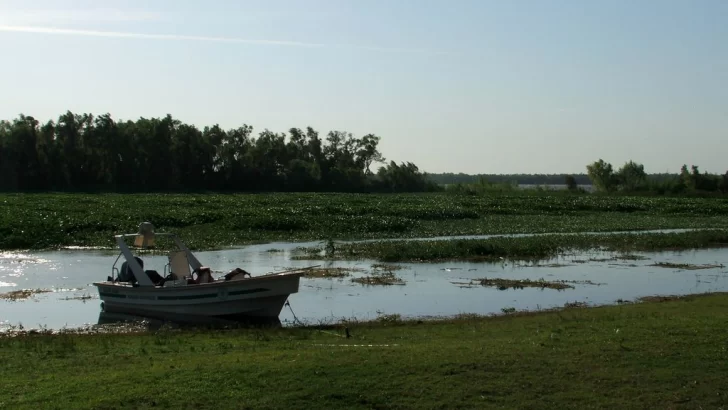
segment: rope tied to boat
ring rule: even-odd
[[[302,326],[305,324],[299,320],[295,314],[293,310],[289,300],[287,299],[285,303],[285,306],[288,306],[291,312],[294,319],[294,325],[297,324]]]

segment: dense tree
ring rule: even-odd
[[[452,173],[428,173],[428,178],[434,182],[441,184],[458,184],[477,183],[482,179],[498,184],[501,183],[515,183],[523,185],[561,185],[565,183],[566,174],[476,174]],[[587,185],[591,183],[587,174],[575,174],[571,175],[576,179],[578,185]]]
[[[588,175],[594,186],[598,191],[602,191],[611,192],[616,186],[616,179],[611,164],[599,159],[599,160],[587,166]]]
[[[566,184],[568,190],[570,191],[574,191],[578,189],[578,185],[576,179],[573,175],[566,175],[565,180],[565,186]]]
[[[388,165],[382,175],[371,172],[373,164],[386,161],[377,148],[381,138],[371,133],[358,138],[345,131],[330,131],[323,142],[316,129],[291,128],[286,134],[265,130],[256,135],[248,124],[228,131],[215,124],[201,129],[168,116],[161,118],[140,118],[135,121],[117,122],[109,115],[76,114],[69,111],[42,125],[33,117],[21,115],[14,121],[0,121],[0,189],[13,191],[36,190],[168,191],[173,190],[296,191],[341,191],[362,192],[400,190],[426,189],[425,176],[411,163],[393,167]]]
[[[642,164],[638,164],[632,161],[627,161],[617,172],[615,176],[616,180],[615,181],[619,188],[630,192],[646,188],[647,182],[647,176],[644,170],[644,166]]]
[[[436,185],[427,178],[426,174],[422,173],[415,164],[408,162],[399,165],[392,161],[386,166],[380,167],[377,173],[387,192],[419,192],[436,190]]]

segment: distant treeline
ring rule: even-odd
[[[168,115],[163,118],[140,118],[135,121],[116,121],[109,115],[75,114],[67,111],[56,120],[42,123],[30,116],[22,115],[12,121],[0,121],[0,191],[113,191],[122,192],[197,191],[201,190],[230,191],[326,191],[349,192],[418,192],[438,189],[414,163],[387,163],[378,149],[379,137],[370,133],[358,139],[344,131],[332,131],[323,136],[310,127],[304,129],[292,128],[285,134],[265,130],[255,135],[250,125],[226,130],[217,125],[200,128],[177,120]],[[371,170],[378,162],[386,165]]]
[[[728,171],[724,174],[712,174],[705,172],[700,172],[698,165],[682,165],[680,174],[661,174],[656,177],[648,175],[645,171],[643,165],[632,161],[627,162],[616,171],[610,163],[601,159],[587,166],[588,175],[596,191],[610,193],[617,192],[636,193],[641,192],[659,194],[675,194],[728,193]]]
[[[446,186],[446,191],[459,194],[484,195],[500,192],[513,192],[523,185],[532,185],[545,188],[536,191],[543,191],[554,185],[565,187],[568,191],[582,193],[589,191],[601,193],[615,193],[659,195],[687,195],[724,194],[728,193],[728,172],[722,175],[700,172],[698,166],[694,165],[690,167],[683,165],[679,174],[660,173],[647,175],[642,164],[629,161],[616,171],[612,165],[600,159],[586,167],[588,174],[507,174],[495,175],[483,174],[475,175],[446,173],[442,174],[430,174],[426,176],[434,182]],[[583,186],[591,186],[588,191]]]
[[[433,182],[444,185],[478,183],[482,180],[497,184],[538,185],[563,185],[567,184],[567,177],[573,177],[577,185],[592,185],[592,181],[588,174],[476,174],[454,173],[428,173],[427,176]],[[661,182],[671,180],[678,178],[680,174],[660,173],[646,174],[646,179],[650,181]]]
[[[492,183],[501,184],[540,185],[564,185],[567,174],[475,174],[453,173],[428,173],[427,177],[432,181],[438,184],[462,184],[477,183],[482,179],[486,180]],[[590,185],[591,181],[587,174],[572,174],[578,185]]]

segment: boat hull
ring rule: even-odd
[[[120,313],[167,320],[196,319],[210,317],[231,317],[274,318],[278,317],[289,295],[298,291],[301,273],[288,273],[290,274],[269,275],[238,280],[217,282],[195,285],[163,287],[134,287],[124,284],[105,282],[93,283],[97,286],[103,305],[103,311],[111,313]]]

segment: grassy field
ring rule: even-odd
[[[454,260],[461,261],[497,261],[502,259],[519,260],[537,260],[556,257],[570,252],[596,250],[625,253],[629,252],[728,247],[728,230],[718,229],[681,232],[659,233],[610,233],[588,234],[559,234],[519,237],[502,237],[483,239],[378,241],[357,243],[335,243],[322,247],[303,248],[304,253],[293,258],[298,259],[338,259],[342,260],[371,259],[383,262],[438,262]]]
[[[542,313],[517,313],[491,318],[468,317],[428,322],[402,322],[390,316],[371,323],[349,324],[351,339],[345,338],[341,328],[254,329],[221,331],[162,331],[144,334],[28,335],[0,338],[1,408],[95,408],[100,409],[133,408],[215,409],[219,408],[284,409],[295,408],[389,409],[420,408],[605,408],[716,409],[728,406],[728,349],[725,326],[728,315],[728,294],[714,294],[673,300],[593,308],[574,308]]]
[[[208,249],[266,241],[288,241],[442,236],[474,234],[615,231],[667,228],[728,228],[728,199],[714,198],[612,197],[592,195],[541,194],[537,195],[507,194],[488,196],[466,196],[441,193],[429,194],[299,194],[277,193],[270,194],[0,194],[0,249],[40,249],[64,246],[112,246],[111,235],[122,232],[134,232],[141,221],[150,221],[160,230],[173,230],[182,235],[194,249]]]

